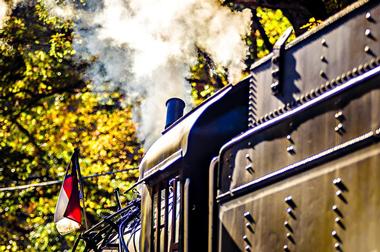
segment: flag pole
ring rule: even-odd
[[[74,152],[76,156],[76,159],[73,161],[78,163],[76,163],[77,170],[79,177],[79,182],[80,190],[82,197],[82,203],[83,207],[82,210],[84,218],[85,226],[85,230],[88,230],[88,226],[87,217],[85,209],[86,209],[85,204],[85,196],[83,188],[83,181],[80,169],[79,162],[79,148],[75,148]]]

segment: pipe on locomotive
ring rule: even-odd
[[[183,112],[185,107],[185,104],[183,100],[179,98],[170,98],[166,103],[167,110],[166,119],[165,129],[166,129],[171,126],[174,122],[183,116]]]

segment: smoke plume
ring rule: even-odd
[[[0,0],[0,30],[3,26],[3,24],[5,20],[6,16],[9,11],[9,7],[7,3],[3,0]]]
[[[48,8],[52,14],[67,18],[72,18],[76,20],[76,36],[74,44],[79,59],[92,59],[94,63],[86,74],[98,90],[120,89],[126,92],[129,102],[135,104],[135,114],[139,135],[147,147],[160,135],[164,125],[165,117],[165,101],[171,97],[178,97],[184,99],[187,106],[191,107],[190,92],[190,85],[184,81],[188,75],[189,67],[197,61],[197,47],[209,53],[214,62],[228,68],[229,80],[232,83],[239,80],[246,52],[246,47],[241,37],[249,32],[251,12],[247,11],[241,12],[232,12],[229,8],[221,6],[219,0],[117,0],[87,0],[85,8],[79,9],[73,7],[69,1],[56,5],[54,0],[45,0]]]

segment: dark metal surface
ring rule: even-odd
[[[225,167],[220,172],[220,193],[227,193],[233,189],[278,170],[283,167],[296,163],[350,140],[380,126],[379,118],[380,114],[380,66],[370,71],[292,110],[248,131],[224,146],[221,152],[221,167]],[[340,124],[338,115],[341,111],[344,116],[345,134],[337,134],[335,128]],[[373,115],[369,119],[368,115]]]
[[[219,213],[219,251],[244,251],[247,244],[243,236],[249,241],[252,251],[283,251],[285,247],[290,251],[334,251],[336,246],[343,251],[375,251],[380,249],[380,240],[376,237],[380,231],[380,186],[378,182],[380,178],[379,162],[380,158],[380,145],[376,144],[339,159],[320,166],[307,173],[300,174],[225,203],[221,205]],[[247,220],[244,216],[245,212],[250,212],[256,222],[249,225],[253,228],[252,232],[246,228]],[[339,178],[345,185],[345,191],[338,187],[334,183]],[[286,201],[287,197],[292,197],[294,205],[289,205]]]
[[[166,103],[167,111],[165,129],[166,129],[171,125],[177,120],[181,118],[183,115],[183,111],[185,107],[185,105],[184,101],[178,98],[170,98]]]
[[[207,251],[208,237],[207,231],[208,225],[208,168],[212,157],[216,156],[221,147],[225,142],[247,130],[248,126],[248,89],[249,77],[238,84],[228,86],[209,99],[205,103],[170,126],[147,152],[140,166],[140,180],[144,180],[145,184],[141,187],[143,208],[142,213],[142,226],[141,251],[157,251],[157,248],[166,248],[161,244],[165,244],[165,234],[159,234],[157,229],[152,229],[154,225],[154,217],[152,213],[158,209],[157,204],[154,200],[156,191],[155,187],[174,178],[180,182],[180,195],[179,216],[172,215],[168,248],[173,251],[185,251]],[[191,184],[186,194],[186,201],[184,200],[185,184],[186,180]],[[177,204],[171,206],[171,211],[177,212]],[[172,189],[176,191],[176,184]]]
[[[221,90],[216,94],[194,110],[184,116],[170,127],[167,132],[154,143],[149,149],[145,155],[140,165],[140,178],[142,179],[155,173],[159,173],[163,169],[182,158],[189,162],[200,159],[204,156],[208,156],[209,162],[211,159],[210,154],[215,155],[222,144],[232,137],[237,135],[247,129],[248,105],[248,78],[236,85],[230,85]],[[210,143],[209,148],[200,149],[198,144],[203,141]]]
[[[256,84],[256,94],[255,107],[256,113],[255,124],[257,125],[281,112],[291,109],[299,103],[310,99],[320,87],[324,86],[319,92],[330,88],[331,84],[336,85],[358,75],[370,67],[372,61],[380,56],[380,6],[378,1],[358,1],[360,2],[326,21],[324,26],[308,33],[289,44],[284,52],[284,63],[282,69],[284,82],[282,89],[282,95],[272,96],[272,91],[269,87],[272,83],[272,54],[253,65],[251,69],[253,80]],[[366,18],[367,13],[370,13],[371,19]]]
[[[354,151],[380,141],[380,129],[376,129],[356,138],[327,150],[285,167],[267,175],[235,188],[225,193],[219,195],[215,198],[220,202],[224,202],[240,196],[252,191],[257,190],[293,176],[297,174],[311,169],[320,164],[322,164],[344,155],[350,154]],[[290,204],[289,198],[287,198],[287,203]]]
[[[219,163],[218,164],[219,161],[217,157],[216,157],[211,161],[209,171],[209,180],[208,211],[208,250],[206,251],[214,251],[216,247],[217,237],[217,229],[215,226],[217,222],[217,210],[216,206],[217,206],[215,201],[217,194],[217,170]]]
[[[380,5],[380,1],[361,1],[329,20],[325,26],[290,44],[284,52],[284,82],[280,92],[271,93],[272,76],[273,54],[254,65],[250,87],[249,119],[250,129],[225,145],[220,152],[217,182],[216,195],[214,211],[218,212],[218,217],[210,226],[217,227],[217,243],[211,251],[258,251],[262,252],[283,251],[380,251],[380,240],[376,237],[380,230],[380,187],[379,180],[380,142]]]
[[[284,57],[285,45],[291,34],[293,30],[291,27],[284,32],[275,44],[273,48],[271,62],[272,66],[271,73],[273,79],[272,82],[271,86],[272,94],[275,95],[282,95],[283,84],[285,75],[284,70]]]

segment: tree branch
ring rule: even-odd
[[[255,27],[256,28],[257,28],[260,34],[263,39],[265,45],[268,50],[271,51],[273,50],[273,45],[271,44],[269,39],[263,27],[260,22],[259,18],[257,17],[257,13],[256,9],[251,9],[252,15],[252,21]]]
[[[27,136],[31,144],[35,147],[38,152],[38,154],[43,155],[45,153],[37,143],[37,142],[34,136],[24,127],[18,122],[16,118],[11,118],[11,122],[17,126],[18,128],[23,134]]]

